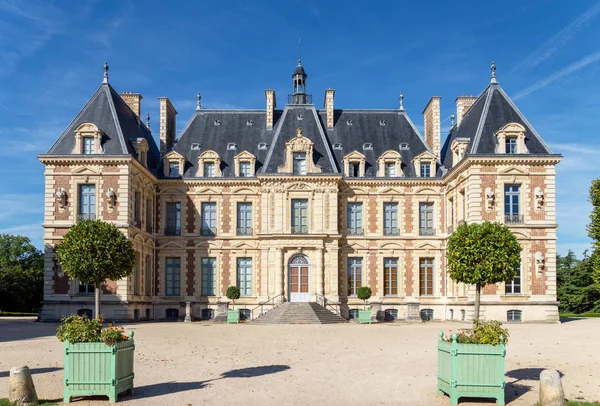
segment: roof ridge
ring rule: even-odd
[[[288,111],[288,106],[287,104],[283,111],[282,115],[279,119],[276,125],[278,127],[274,131],[273,137],[271,140],[271,144],[268,151],[265,161],[261,169],[261,173],[265,173],[272,156],[275,145],[279,136],[280,131]]]
[[[400,115],[404,117],[407,121],[425,148],[426,150],[433,154],[433,152],[431,149],[424,140],[420,133],[408,115],[404,109],[402,112],[401,110],[399,115]],[[441,154],[439,159],[440,165],[441,163]],[[440,150],[440,155],[441,153],[441,148]]]
[[[323,132],[322,124],[319,119],[318,115],[314,106],[312,108],[315,121],[322,139],[322,141],[327,152],[328,158],[329,156],[331,166],[335,173],[339,173],[338,169],[337,164],[334,159],[332,154],[329,141],[326,137],[324,130]]]
[[[485,123],[491,102],[492,96],[493,96],[492,87],[498,84],[489,84],[485,91],[486,93],[487,91],[485,103],[483,108],[475,135],[473,138],[473,141],[470,152],[471,154],[475,153],[478,147]]]
[[[180,133],[178,139],[180,139],[184,136],[186,132],[193,122],[196,119],[200,112],[199,111],[195,111],[194,113],[188,121],[183,129]]]
[[[122,149],[124,154],[129,155],[129,151],[126,146],[125,140],[121,126],[121,124],[114,105],[114,101],[112,97],[112,91],[120,98],[117,92],[112,87],[109,83],[102,83],[108,87],[108,91],[107,95],[109,107],[111,111],[117,132]],[[121,99],[122,102],[126,104],[123,100]]]

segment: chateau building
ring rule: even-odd
[[[106,64],[102,84],[47,153],[38,157],[45,166],[45,251],[43,320],[51,320],[93,308],[93,287],[68,279],[56,261],[53,252],[73,224],[86,219],[101,219],[115,224],[133,243],[137,258],[132,277],[104,283],[101,309],[108,319],[157,319],[182,318],[189,311],[194,319],[213,319],[224,310],[226,287],[237,284],[242,293],[236,304],[245,318],[254,318],[284,302],[317,302],[351,320],[363,303],[355,297],[359,286],[371,287],[373,316],[402,320],[412,316],[440,320],[472,320],[475,287],[454,282],[446,270],[447,239],[461,222],[497,221],[508,225],[523,248],[518,276],[513,281],[486,286],[482,296],[482,319],[557,322],[556,269],[555,165],[560,161],[498,84],[493,64],[491,81],[478,97],[457,97],[455,123],[442,141],[439,97],[432,97],[423,110],[425,134],[421,135],[404,109],[402,93],[397,109],[367,110],[335,109],[333,88],[324,91],[324,109],[317,109],[306,89],[307,73],[299,61],[292,75],[293,92],[281,110],[277,108],[275,90],[266,90],[265,110],[210,110],[201,108],[199,93],[196,110],[176,139],[176,110],[168,98],[160,97],[159,145],[155,144],[147,118],[140,117],[142,95],[116,92],[109,83]]]

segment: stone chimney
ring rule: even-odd
[[[126,92],[121,93],[121,97],[127,104],[131,109],[137,116],[138,118],[140,117],[141,105],[142,96],[138,93]]]
[[[328,88],[325,93],[324,108],[326,109],[327,119],[327,128],[330,129],[334,127],[334,100],[335,90]]]
[[[456,122],[457,126],[461,124],[462,119],[469,109],[475,102],[477,99],[477,97],[471,96],[461,96],[456,99]]]
[[[275,91],[272,89],[265,90],[266,100],[266,129],[273,129],[274,121],[274,110],[276,107],[276,102]]]
[[[441,131],[440,122],[440,103],[441,97],[435,96],[430,99],[423,112],[424,120],[424,135],[426,144],[429,146],[433,153],[439,160],[440,156]]]
[[[167,97],[159,97],[160,109],[159,123],[160,131],[160,151],[163,155],[167,150],[171,148],[175,140],[176,128],[176,118],[177,112]]]

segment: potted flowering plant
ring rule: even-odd
[[[448,337],[441,331],[439,332],[438,351],[438,358],[437,391],[438,395],[448,394],[452,405],[458,404],[458,399],[462,397],[478,397],[495,398],[498,405],[504,405],[505,366],[506,346],[509,334],[498,321],[476,321],[473,329],[452,334]]]
[[[371,319],[372,313],[370,308],[366,310],[366,301],[371,297],[372,293],[370,287],[363,286],[358,289],[357,294],[358,298],[364,301],[364,305],[363,310],[359,310],[359,323],[367,323],[371,324]]]
[[[229,286],[226,292],[226,295],[228,299],[232,300],[232,310],[228,309],[227,314],[227,323],[239,323],[240,319],[239,310],[233,310],[234,305],[234,301],[240,297],[240,289],[236,286]]]
[[[79,395],[103,395],[108,396],[111,403],[116,402],[119,394],[126,391],[133,392],[133,386],[134,344],[132,331],[127,335],[122,327],[116,327],[111,325],[107,328],[103,328],[101,318],[89,319],[85,316],[72,315],[62,319],[56,335],[58,339],[64,343],[64,403],[69,403],[72,396]]]

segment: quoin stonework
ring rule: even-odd
[[[109,83],[107,65],[102,84],[47,153],[38,157],[45,166],[45,255],[43,320],[55,320],[66,314],[88,312],[93,306],[93,287],[68,279],[55,259],[53,251],[73,224],[86,219],[101,219],[115,224],[133,243],[137,255],[134,274],[127,279],[105,282],[101,306],[107,318],[116,320],[184,318],[187,303],[194,319],[213,319],[223,312],[227,286],[238,285],[242,296],[236,303],[245,318],[254,318],[283,302],[303,301],[325,304],[351,320],[363,303],[355,297],[359,286],[371,287],[373,316],[402,320],[415,313],[423,319],[472,320],[475,288],[452,281],[446,270],[447,239],[461,222],[495,221],[508,225],[523,248],[519,275],[512,282],[486,286],[482,298],[482,319],[557,322],[555,168],[561,157],[554,154],[498,84],[493,64],[491,81],[478,97],[462,96],[456,99],[456,121],[442,138],[441,97],[432,97],[423,111],[424,131],[421,135],[404,109],[402,94],[396,110],[335,109],[335,90],[324,90],[324,109],[317,109],[306,89],[307,75],[299,60],[292,76],[293,91],[279,109],[274,90],[267,89],[265,110],[203,110],[199,93],[196,108],[182,132],[176,133],[176,109],[167,97],[159,98],[158,146],[149,127],[149,117],[140,117],[142,95],[130,92],[118,93]]]

